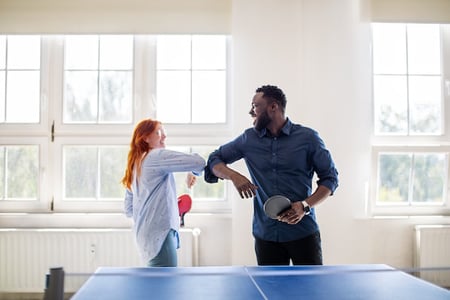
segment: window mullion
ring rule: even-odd
[[[405,25],[405,45],[406,49],[405,53],[406,53],[405,57],[406,63],[406,75],[405,73],[406,79],[406,102],[407,126],[407,136],[411,136],[411,122],[410,101],[410,86],[409,84],[410,80],[409,65],[409,61],[408,40],[408,25]]]
[[[190,39],[190,74],[191,72],[190,81],[190,123],[193,123],[193,75],[194,77],[193,70],[193,37],[191,34]]]
[[[8,198],[8,168],[7,164],[8,160],[8,152],[6,147],[4,147],[4,183],[4,199],[7,200]]]
[[[415,168],[415,160],[416,156],[415,153],[412,153],[411,156],[411,160],[409,173],[408,190],[408,205],[411,206],[414,200],[414,186]]]
[[[101,186],[101,165],[101,156],[100,158],[101,152],[100,147],[97,147],[97,174],[96,193],[96,200],[102,199],[101,198],[101,190],[100,192]]]
[[[100,58],[101,48],[100,50],[101,44],[101,40],[99,35],[97,38],[98,42],[97,49],[97,98],[96,96],[97,104],[96,102],[97,109],[97,113],[96,120],[98,125],[100,122],[100,88],[101,90],[100,83],[101,85],[100,78],[100,71],[101,73],[100,66]]]

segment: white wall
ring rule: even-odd
[[[244,128],[251,126],[251,120],[248,113],[253,95],[256,88],[264,84],[273,84],[278,85],[286,92],[288,99],[288,112],[295,111],[302,92],[302,11],[302,1],[288,0],[281,1],[271,0],[234,0],[232,7],[232,14],[233,58],[233,74],[232,78],[234,89],[233,98],[239,101],[234,102],[232,114],[235,134],[239,134]],[[239,265],[256,264],[253,248],[253,237],[251,236],[252,200],[238,198],[237,193],[233,193],[233,197],[232,256],[232,264]]]
[[[320,224],[324,241],[324,259],[326,263],[335,263],[363,261],[369,262],[369,257],[364,257],[371,250],[369,241],[364,241],[367,232],[363,224],[357,225],[355,219],[364,214],[365,189],[370,173],[371,101],[371,74],[369,38],[370,29],[368,21],[360,16],[365,15],[363,1],[330,1],[304,1],[304,34],[302,38],[304,51],[304,87],[303,100],[296,106],[301,112],[298,117],[299,121],[315,128],[319,131],[331,151],[339,172],[340,185],[334,196],[330,198],[318,210]],[[363,229],[360,235],[357,229]]]
[[[25,34],[57,34],[80,33],[94,34],[105,33],[141,33],[148,34],[155,33],[159,34],[164,33],[229,33],[231,0],[144,0],[79,0],[75,1],[69,0],[0,0],[0,32],[10,34],[14,33]]]
[[[371,219],[367,216],[365,210],[367,184],[370,178],[371,106],[371,70],[370,47],[370,3],[365,0],[303,0],[233,0],[232,29],[234,48],[234,102],[235,134],[239,133],[251,123],[247,114],[255,88],[266,83],[278,85],[284,90],[288,98],[287,115],[294,121],[317,129],[332,153],[340,175],[340,186],[334,195],[318,207],[318,219],[322,233],[324,260],[325,264],[371,263],[385,263],[398,267],[411,267],[413,263],[413,224],[450,222],[447,220],[428,218]],[[240,199],[235,192],[233,198],[232,241],[232,264],[255,264],[251,226],[252,205],[249,201]]]

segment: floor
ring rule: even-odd
[[[43,300],[45,294],[41,293],[4,293],[0,292],[0,300]],[[73,293],[68,293],[64,295],[64,300],[69,300],[73,295]]]

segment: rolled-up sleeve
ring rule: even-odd
[[[222,162],[221,158],[220,160],[219,150],[215,150],[215,151],[211,153],[208,159],[204,174],[204,180],[209,183],[217,183],[219,178],[213,173],[212,168],[218,163]]]
[[[208,158],[207,163],[204,174],[204,180],[209,183],[217,183],[219,178],[212,171],[215,165],[219,163],[230,164],[244,157],[239,149],[239,145],[241,145],[242,141],[245,137],[245,134],[238,136],[238,137],[232,141],[226,144],[221,146],[216,150],[211,153]]]
[[[331,190],[332,195],[338,186],[338,172],[336,168],[333,160],[330,153],[326,148],[324,143],[320,137],[316,133],[315,138],[314,149],[312,158],[313,158],[316,173],[318,178],[317,185],[322,185],[326,187]]]

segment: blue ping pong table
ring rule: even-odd
[[[301,266],[267,266],[193,267],[165,268],[124,268],[102,267],[97,270],[73,296],[72,300],[101,299],[113,300],[118,299],[134,300],[145,299],[186,299],[191,300],[202,299],[306,299],[310,300],[321,299],[362,299],[366,300],[377,299],[385,300],[392,299],[430,299],[437,300],[441,299],[450,300],[450,291],[419,279],[411,275],[382,264],[372,265]]]

